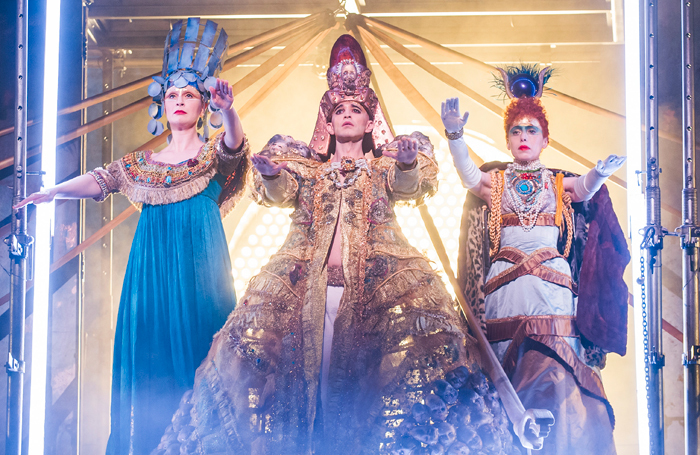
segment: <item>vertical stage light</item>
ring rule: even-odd
[[[641,251],[640,247],[642,240],[640,231],[646,223],[645,210],[646,206],[643,193],[643,176],[637,172],[642,170],[642,147],[641,88],[640,9],[640,0],[624,0],[624,20],[626,125],[627,179],[627,204],[631,254],[632,282],[632,291],[634,299],[634,321],[637,397],[639,455],[649,455],[649,422],[647,404],[645,369],[644,339],[642,323],[641,287],[638,281],[641,275],[640,266]]]
[[[28,455],[44,455],[45,408],[47,365],[48,315],[50,299],[49,281],[55,205],[51,202],[37,206],[36,215],[34,293],[32,343]],[[42,151],[41,168],[43,173],[43,188],[55,186],[56,141],[57,105],[60,22],[60,0],[46,0],[46,12],[42,135]]]

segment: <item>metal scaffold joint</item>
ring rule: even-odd
[[[690,347],[690,354],[684,353],[683,356],[683,366],[696,365],[700,365],[700,345],[694,345]]]
[[[12,354],[13,353],[8,353],[8,359],[5,365],[6,371],[8,375],[13,374],[25,374],[25,362],[21,360],[15,359]]]
[[[654,225],[647,225],[643,230],[643,239],[640,248],[644,250],[648,250],[650,257],[650,261],[649,266],[653,268],[656,262],[656,258],[660,251],[663,250],[664,244],[664,237],[669,235],[676,236],[676,233],[670,233],[665,227]]]
[[[24,234],[12,234],[3,240],[7,246],[8,244],[10,258],[15,259],[26,259],[30,256],[31,250],[34,240],[32,236]]]
[[[647,359],[647,363],[657,369],[661,369],[665,367],[665,356],[655,351],[654,351],[649,354],[649,355]]]

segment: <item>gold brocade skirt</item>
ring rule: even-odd
[[[240,303],[214,341],[208,356],[197,372],[194,389],[183,397],[180,407],[154,455],[179,454],[237,455],[368,454],[476,453],[517,454],[509,424],[494,386],[481,370],[478,351],[443,284],[425,259],[415,260],[383,278],[384,286],[374,288],[368,279],[365,293],[371,287],[371,298],[365,302],[348,302],[353,312],[335,320],[326,402],[321,409],[316,390],[320,371],[306,371],[304,351],[307,330],[301,318],[307,295],[316,295],[314,286],[320,285],[325,299],[326,283],[307,282],[309,291],[299,292],[305,283],[299,280],[295,288],[282,278],[292,270],[304,270],[305,265],[285,264],[273,259],[251,283]],[[319,279],[299,273],[300,280]]]

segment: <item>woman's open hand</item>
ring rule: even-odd
[[[287,169],[286,163],[276,163],[271,160],[267,157],[259,154],[255,154],[251,156],[251,161],[253,165],[260,174],[267,177],[272,177],[278,175],[282,169]]]
[[[449,133],[454,133],[458,132],[466,125],[469,114],[469,112],[465,112],[463,117],[461,116],[459,108],[459,98],[450,98],[442,103],[441,116],[445,128]]]
[[[404,165],[403,168],[410,167],[415,163],[418,152],[418,142],[415,138],[405,137],[397,142],[397,151],[395,152],[387,150],[383,152],[383,155],[395,159],[399,163]]]
[[[610,176],[622,166],[626,160],[626,156],[611,155],[603,161],[599,160],[595,168],[599,175],[606,177]]]
[[[227,80],[219,79],[217,78],[215,85],[214,85],[208,89],[210,93],[210,107],[221,110],[227,110],[231,108],[234,98],[232,89]]]
[[[47,203],[53,201],[55,197],[55,192],[50,189],[47,189],[34,193],[30,195],[12,208],[19,209],[26,206],[30,204],[36,204]]]

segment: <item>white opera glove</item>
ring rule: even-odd
[[[610,176],[622,166],[626,160],[626,157],[622,157],[615,155],[611,155],[604,161],[599,160],[596,166],[586,174],[579,176],[574,185],[574,194],[578,200],[582,201],[589,200],[601,187],[605,181]]]
[[[465,188],[469,189],[478,185],[481,180],[481,172],[476,165],[470,158],[468,148],[462,136],[464,127],[470,114],[466,112],[461,116],[458,98],[449,98],[441,105],[441,117],[445,128],[445,132],[455,167]]]
[[[463,138],[452,140],[448,140],[449,147],[455,167],[464,187],[470,189],[476,186],[480,183],[482,173],[470,157],[467,145]]]

